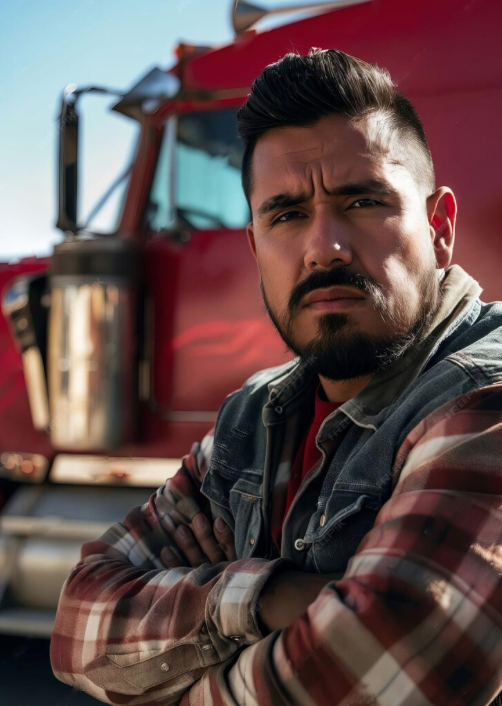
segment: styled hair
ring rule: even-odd
[[[334,49],[322,50],[313,47],[306,56],[289,53],[276,62],[267,66],[253,83],[247,101],[238,111],[237,126],[244,143],[242,167],[242,183],[244,192],[249,204],[252,185],[252,159],[257,140],[265,133],[275,128],[290,126],[311,126],[325,116],[342,114],[356,121],[377,114],[382,118],[387,132],[392,138],[397,132],[399,148],[403,154],[408,169],[425,189],[428,195],[435,190],[435,179],[432,158],[423,126],[411,102],[397,91],[388,72],[384,69]]]

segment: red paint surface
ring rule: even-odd
[[[216,411],[228,393],[240,387],[244,380],[259,369],[288,361],[284,345],[267,319],[259,290],[257,271],[243,231],[203,231],[193,233],[191,241],[177,249],[165,241],[151,243],[149,248],[152,298],[155,302],[155,348],[153,386],[154,396],[163,411]]]
[[[45,433],[36,431],[32,424],[25,384],[21,358],[11,334],[9,325],[0,311],[0,452],[9,451],[40,453],[50,457],[52,453],[48,437]],[[0,297],[10,280],[18,276],[41,271],[47,269],[49,263],[47,259],[28,258],[12,265],[0,264]]]

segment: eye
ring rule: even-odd
[[[274,223],[283,223],[298,219],[300,217],[304,216],[302,212],[292,210],[284,213],[275,219]]]
[[[350,208],[370,208],[376,206],[381,205],[381,203],[375,199],[369,198],[361,198],[351,204]]]

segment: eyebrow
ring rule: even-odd
[[[365,181],[343,184],[328,192],[330,195],[339,196],[354,196],[364,194],[389,195],[396,192],[388,183],[375,179],[370,179]],[[296,206],[312,198],[307,192],[291,193],[284,192],[273,196],[265,200],[258,208],[256,213],[260,217],[266,216],[283,209]]]

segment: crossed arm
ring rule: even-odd
[[[306,597],[307,611],[298,603],[299,614],[267,636],[260,631],[257,614],[259,604],[270,595],[274,615],[291,583],[286,572],[295,568],[285,560],[244,560],[166,569],[160,557],[166,542],[177,552],[167,528],[180,511],[190,519],[205,508],[195,486],[190,493],[187,485],[195,476],[186,465],[172,484],[158,491],[148,506],[132,512],[123,525],[113,527],[102,539],[84,546],[83,559],[70,576],[63,591],[52,647],[53,668],[59,677],[113,704],[222,704],[230,706],[245,704],[381,704],[398,705],[487,704],[502,688],[502,517],[502,385],[495,385],[472,393],[461,405],[455,401],[434,412],[409,434],[396,457],[394,491],[339,582],[324,576]]]
[[[204,451],[211,443],[195,444],[178,473],[153,495],[147,504],[133,509],[123,523],[114,524],[101,538],[83,545],[81,560],[69,576],[62,591],[51,647],[52,667],[58,678],[110,703],[146,704],[175,702],[210,665],[223,662],[242,647],[260,640],[263,636],[257,616],[258,600],[263,587],[274,576],[294,564],[286,560],[269,561],[262,559],[236,560],[232,533],[225,524],[222,532],[208,523],[203,527],[198,526],[200,520],[210,517],[210,506],[199,490],[207,461]],[[183,539],[182,527],[188,539]]]
[[[257,620],[263,635],[285,628],[296,618],[303,614],[318,595],[320,591],[329,581],[341,578],[342,574],[318,574],[286,569],[274,574],[267,582],[261,591],[257,605]],[[222,518],[217,519],[213,526],[203,512],[199,512],[193,518],[189,527],[181,524],[170,536],[191,567],[196,567],[208,562],[214,565],[225,559],[232,562],[237,560],[232,531]],[[183,566],[182,561],[168,546],[161,550],[160,557],[167,568],[173,569]]]

